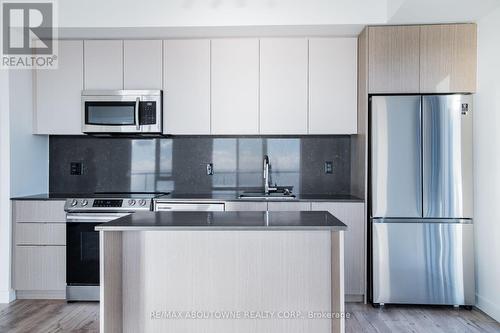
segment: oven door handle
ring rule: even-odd
[[[140,124],[139,113],[140,97],[137,97],[135,103],[135,115],[136,129],[139,130],[140,130]]]

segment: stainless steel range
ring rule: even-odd
[[[66,234],[67,238],[66,257],[66,296],[68,301],[99,301],[99,233],[95,230],[95,226],[138,211],[148,211],[152,209],[152,199],[165,194],[166,193],[99,193],[86,198],[68,198],[65,205],[66,217]]]

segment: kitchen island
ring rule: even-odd
[[[303,332],[344,332],[343,232],[347,226],[327,212],[142,212],[129,215],[95,227],[100,233],[100,320],[101,332],[218,332],[258,333]]]

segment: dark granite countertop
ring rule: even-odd
[[[16,197],[12,197],[11,200],[42,200],[40,201],[47,200],[65,200],[68,198],[85,198],[92,197],[92,194],[86,193],[42,193],[40,194],[36,194]]]
[[[119,218],[113,221],[98,225],[95,229],[105,231],[137,231],[166,230],[319,230],[342,231],[347,229],[347,226],[331,214],[325,211],[276,212],[182,212],[140,212]]]
[[[157,200],[178,201],[238,201],[269,202],[284,201],[288,202],[299,201],[335,201],[358,202],[362,202],[363,199],[350,195],[340,194],[294,194],[297,196],[293,199],[285,199],[281,200],[277,199],[270,200],[262,199],[242,199],[238,196],[243,192],[237,191],[217,191],[209,193],[173,193],[159,197]],[[37,194],[10,198],[12,200],[64,200],[68,198],[92,198],[94,195],[90,193],[43,193],[41,194]]]

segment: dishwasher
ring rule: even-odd
[[[209,201],[211,202],[189,201],[170,201],[154,200],[154,211],[160,212],[163,211],[204,211],[208,212],[225,211],[225,202],[217,202]]]

